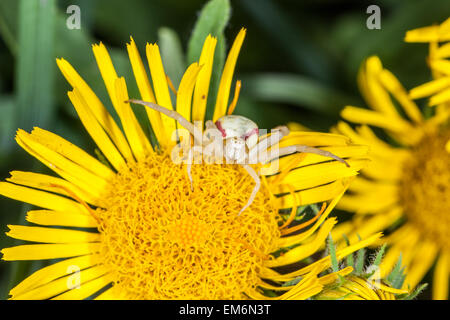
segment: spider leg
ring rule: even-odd
[[[218,134],[215,135],[223,140],[223,138],[219,131],[217,127],[214,123],[213,121],[209,120],[208,119],[205,123],[205,131],[206,135],[205,140],[207,140],[207,144],[213,140],[212,137],[207,136],[210,134],[211,130],[217,130]]]
[[[286,136],[290,133],[289,129],[285,126],[279,126],[272,129],[273,133],[269,136],[263,139],[255,146],[249,151],[249,158],[252,159],[256,154],[254,153],[260,154],[263,150],[267,150],[268,149],[272,146],[278,143],[282,138]]]
[[[167,116],[177,121],[194,136],[194,140],[201,139],[201,133],[197,127],[196,127],[190,122],[177,112],[173,110],[170,110],[154,103],[144,101],[135,99],[131,99],[124,102],[129,102],[146,106],[151,108],[166,115]]]
[[[278,157],[285,155],[290,154],[297,152],[309,153],[316,154],[326,157],[332,158],[338,161],[344,163],[347,167],[351,167],[346,161],[330,152],[316,148],[304,145],[292,145],[294,146],[289,146],[278,149]],[[273,129],[274,130],[278,129],[280,131],[274,132],[271,136],[264,139],[257,145],[258,149],[258,153],[262,151],[265,146],[267,149],[279,142],[282,138],[288,135],[291,131],[285,126],[280,126]],[[272,138],[276,134],[277,134],[272,140],[271,139],[266,147],[264,144],[266,140]],[[274,160],[272,159],[265,159],[265,161],[262,161],[263,163],[267,161]]]
[[[194,140],[195,139],[201,138],[201,133],[198,128],[197,128],[180,114],[176,111],[165,108],[154,103],[133,99],[131,99],[125,102],[129,102],[146,106],[151,108],[166,115],[171,118],[177,121],[194,136]],[[191,191],[193,191],[193,181],[191,173],[191,169],[193,157],[192,149],[189,149],[187,168],[187,172],[190,182],[191,187]]]
[[[261,183],[259,177],[253,168],[246,164],[244,164],[242,165],[249,174],[254,180],[255,182],[255,186],[250,197],[249,198],[247,204],[242,208],[238,214],[238,216],[247,208],[251,205],[254,200],[255,197],[260,188]]]
[[[191,150],[190,148],[188,157],[189,157],[186,168],[188,177],[189,177],[191,189],[192,193],[194,190],[193,181],[191,171],[193,158],[193,154],[192,149]]]
[[[207,120],[205,123],[205,128],[206,128],[203,141],[205,146],[202,151],[204,155],[209,156],[214,156],[214,161],[218,160],[215,156],[217,156],[217,148],[221,148],[222,152],[219,153],[220,159],[223,157],[223,136],[216,126],[213,121]],[[220,146],[213,144],[220,143]],[[221,161],[217,163],[222,163]]]
[[[212,120],[207,120],[205,124],[206,129],[217,129],[217,127]]]
[[[326,157],[332,158],[344,164],[348,167],[350,167],[350,165],[343,159],[339,157],[328,151],[304,145],[294,145],[290,146],[284,147],[278,150],[278,156],[281,156],[291,154],[297,152],[309,153],[314,154],[320,155]]]

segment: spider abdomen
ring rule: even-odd
[[[227,115],[218,119],[215,123],[219,131],[221,132],[224,139],[236,138],[245,141],[246,145],[250,149],[256,145],[258,141],[259,132],[258,127],[255,122],[245,117],[237,115]]]

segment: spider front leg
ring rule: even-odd
[[[270,158],[266,155],[261,162],[265,163],[281,156],[290,154],[298,152],[308,153],[320,155],[326,157],[332,158],[344,164],[348,167],[351,167],[345,160],[339,157],[328,151],[317,148],[304,145],[294,145],[285,147],[279,149],[276,157]],[[269,137],[262,140],[254,149],[258,148],[258,154],[265,149],[267,150],[272,146],[279,142],[282,138],[286,136],[290,133],[289,129],[285,126],[282,126],[275,128],[280,130],[274,133]],[[267,146],[264,145],[266,141],[271,138],[274,134],[278,134],[271,140]]]
[[[201,132],[195,125],[191,123],[180,114],[176,111],[165,108],[154,103],[133,99],[124,102],[129,102],[142,105],[153,109],[177,121],[187,130],[193,135],[195,140],[201,144],[201,136],[202,138]],[[191,172],[191,166],[193,159],[193,155],[192,148],[190,148],[188,156],[187,171],[191,186],[191,190],[193,191],[193,182]]]
[[[289,130],[286,126],[279,126],[272,129],[273,133],[269,136],[263,139],[249,151],[249,159],[254,159],[254,157],[260,154],[264,151],[268,149],[272,146],[276,144],[284,137],[288,135],[290,131]]]
[[[167,116],[177,121],[187,130],[192,134],[197,142],[202,143],[197,139],[201,139],[201,131],[190,122],[177,112],[173,110],[170,110],[157,104],[140,100],[135,99],[131,99],[124,102],[129,102],[142,105],[148,107],[166,115]]]
[[[251,205],[254,200],[254,199],[260,188],[261,183],[260,179],[258,175],[252,167],[247,164],[242,165],[244,168],[253,179],[255,182],[255,186],[248,200],[246,205],[242,208],[238,214],[239,217],[243,211]]]
[[[339,157],[328,151],[304,145],[294,145],[290,146],[284,147],[278,150],[278,156],[281,156],[291,154],[297,152],[309,153],[314,154],[320,155],[326,157],[332,158],[344,164],[348,167],[350,167],[350,165],[343,159]]]

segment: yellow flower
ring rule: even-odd
[[[315,297],[315,299],[322,300],[396,300],[395,294],[402,294],[406,291],[395,289],[383,284],[367,280],[365,278],[352,275],[344,277],[343,284],[337,287],[323,290],[320,294]]]
[[[434,79],[411,90],[409,95],[413,99],[417,99],[431,96],[429,102],[429,106],[438,106],[437,112],[443,112],[444,107],[447,113],[450,101],[450,59],[450,42],[440,44],[445,41],[450,41],[450,17],[440,25],[420,28],[406,32],[405,42],[425,42],[429,43],[430,49],[428,60],[428,65],[430,66],[432,73]]]
[[[340,122],[334,130],[346,135],[356,143],[369,145],[371,149],[370,156],[372,161],[350,187],[350,192],[338,204],[339,208],[356,213],[354,219],[339,226],[333,233],[333,238],[337,239],[343,234],[351,235],[350,239],[356,240],[356,234],[363,236],[385,230],[391,233],[382,240],[391,246],[380,267],[383,277],[391,270],[401,253],[403,264],[407,266],[404,288],[415,287],[437,259],[433,283],[433,297],[439,299],[446,299],[448,290],[448,280],[450,239],[448,231],[450,226],[450,154],[446,152],[445,146],[450,137],[450,129],[448,125],[448,112],[444,109],[425,120],[420,110],[394,75],[384,68],[377,57],[371,57],[363,64],[358,77],[358,83],[361,91],[371,110],[348,106],[344,108],[341,114],[344,119],[361,125],[353,129],[346,123]],[[376,135],[368,125],[381,128],[392,143],[387,143]]]
[[[58,58],[57,63],[62,73],[73,88],[68,94],[84,126],[110,165],[106,165],[71,143],[48,131],[36,127],[30,134],[19,129],[16,139],[20,146],[60,176],[56,177],[39,173],[12,171],[8,182],[0,182],[0,194],[42,208],[28,212],[27,221],[41,226],[10,225],[8,235],[13,238],[39,243],[20,245],[2,250],[4,260],[63,259],[33,273],[10,291],[13,299],[83,299],[89,297],[100,299],[214,299],[267,298],[263,290],[277,290],[279,299],[306,299],[321,291],[324,281],[318,274],[330,265],[329,257],[287,274],[281,274],[273,269],[304,260],[319,250],[336,222],[335,218],[327,218],[352,179],[367,161],[367,148],[353,144],[343,135],[306,132],[292,132],[280,142],[280,146],[299,144],[318,146],[346,159],[350,166],[313,154],[294,154],[281,158],[277,172],[261,177],[262,186],[251,206],[238,216],[254,187],[254,182],[241,166],[233,164],[192,164],[193,192],[183,164],[174,164],[170,159],[171,135],[178,124],[172,119],[148,108],[148,117],[160,147],[151,146],[128,102],[127,87],[124,78],[117,75],[105,46],[101,43],[93,46],[94,55],[114,108],[121,122],[121,129],[89,86],[66,60]],[[127,46],[132,69],[142,99],[177,111],[190,121],[204,120],[214,54],[217,38],[207,36],[199,60],[188,67],[178,88],[176,105],[172,104],[168,83],[157,44],[147,44],[146,52],[153,86],[151,85],[133,38]],[[214,113],[214,120],[226,114],[234,68],[245,34],[242,28],[233,44],[225,64],[220,83]],[[293,223],[299,206],[323,202],[322,209],[314,217]],[[348,254],[377,240],[381,235],[377,234],[348,248],[336,251],[338,255]],[[299,277],[300,281],[293,285],[281,285]],[[237,100],[237,94],[227,111],[233,110]],[[80,284],[77,290],[67,284]]]

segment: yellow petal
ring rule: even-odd
[[[408,286],[415,288],[425,275],[427,271],[431,268],[434,262],[438,252],[435,244],[430,242],[425,242],[419,241],[415,249],[414,257],[410,263],[404,262],[408,267],[406,270],[406,277],[403,286],[404,289],[408,289]]]
[[[115,287],[111,287],[96,297],[95,300],[124,300],[125,298],[124,294],[123,294]]]
[[[404,150],[406,149],[394,148],[385,142],[379,139],[375,134],[370,127],[366,125],[358,126],[355,132],[346,122],[340,121],[336,127],[337,131],[338,132],[350,138],[354,143],[362,145],[368,145],[370,149],[372,155],[380,156],[384,156],[391,161],[401,157],[408,157],[409,153]]]
[[[312,131],[311,129],[305,126],[304,125],[297,122],[289,122],[286,124],[290,131]]]
[[[334,198],[343,192],[347,186],[347,183],[342,180],[338,180],[328,184],[323,185],[308,189],[303,190],[296,192],[294,198],[294,195],[290,193],[276,198],[276,204],[278,208],[291,208],[295,206],[295,197],[299,199],[300,205],[312,204],[326,201],[330,200]],[[281,192],[286,190],[281,184],[280,188],[275,189],[274,191]]]
[[[66,291],[70,289],[71,281],[70,277],[74,277],[79,276],[80,284],[86,283],[103,275],[108,271],[102,266],[96,266],[86,269],[80,271],[78,275],[74,275],[70,274],[58,279],[43,285],[39,287],[15,296],[13,299],[16,300],[33,300],[46,299],[51,298]]]
[[[24,293],[56,279],[64,276],[68,274],[68,268],[72,266],[77,266],[81,269],[87,268],[97,264],[99,257],[98,255],[86,255],[78,257],[63,260],[40,269],[36,271],[25,279],[12,289],[9,294],[13,296],[13,297]]]
[[[419,28],[409,31],[407,31],[405,38],[405,42],[431,42],[450,41],[450,17],[440,25],[436,26],[431,26]]]
[[[384,70],[380,73],[379,78],[381,82],[385,87],[397,100],[403,108],[405,112],[409,118],[417,123],[422,123],[423,119],[422,114],[418,107],[408,96],[407,92],[395,76],[388,70]]]
[[[397,118],[399,115],[387,91],[382,86],[379,80],[380,73],[384,70],[380,59],[376,56],[371,56],[366,60],[361,69],[360,74],[358,79],[361,91],[370,107],[375,110],[390,117]]]
[[[291,171],[286,175],[281,183],[290,184],[296,188],[300,186],[305,187],[313,187],[323,185],[342,178],[354,176],[358,174],[358,170],[365,167],[368,163],[368,159],[348,159],[348,163],[350,167],[345,166],[343,163],[336,161],[325,162],[309,166],[301,167]],[[276,176],[266,177],[269,184],[274,180]]]
[[[66,212],[61,212],[46,210],[35,210],[27,212],[26,220],[32,223],[48,226],[65,226],[72,227],[93,228],[97,228],[98,226],[97,222],[92,216],[88,215],[83,215]]]
[[[369,151],[369,147],[362,145],[351,145],[347,146],[343,146],[321,147],[320,150],[328,151],[341,158],[346,159],[354,157],[360,158],[367,155]],[[318,164],[322,162],[330,161],[332,159],[320,155],[314,154],[306,153],[304,157],[293,167],[295,168],[314,164]],[[279,171],[282,172],[298,154],[298,153],[286,156],[279,159]],[[270,167],[270,164],[269,164],[264,167]]]
[[[37,137],[40,142],[49,148],[69,159],[74,162],[98,176],[106,180],[114,179],[115,173],[109,168],[80,148],[59,136],[49,131],[36,127],[30,132],[33,136]]]
[[[341,201],[338,206],[340,209],[352,212],[359,214],[378,214],[384,210],[388,210],[392,207],[399,202],[398,195],[398,187],[394,186],[386,186],[382,188],[376,188],[366,193],[351,195],[346,195]]]
[[[316,275],[315,276],[316,272],[312,272],[311,271],[312,275],[303,279],[296,285],[290,290],[281,296],[277,297],[277,300],[302,300],[307,299],[317,294],[322,291],[323,287],[320,283]]]
[[[199,65],[202,66],[197,78],[195,86],[193,102],[192,113],[192,121],[204,121],[210,84],[211,75],[213,66],[214,55],[215,49],[217,42],[217,38],[210,35],[208,35],[205,41],[201,52],[199,61]]]
[[[280,141],[280,148],[286,146],[298,144],[316,147],[337,146],[350,145],[351,141],[349,138],[339,134],[324,133],[314,132],[302,132],[296,131],[291,133]]]
[[[227,110],[230,91],[233,76],[238,56],[246,34],[246,29],[242,28],[236,38],[227,57],[222,75],[219,86],[213,119],[214,122],[221,117],[225,115]]]
[[[190,122],[191,116],[191,104],[194,87],[198,77],[201,67],[196,63],[192,63],[188,68],[184,74],[181,80],[177,95],[176,109],[178,113],[182,115],[186,119]],[[177,121],[177,127],[182,128],[181,124]]]
[[[328,205],[326,209],[320,217],[314,224],[314,225],[307,230],[296,235],[284,237],[280,238],[277,243],[277,246],[281,248],[284,247],[288,247],[306,240],[314,233],[325,220],[341,198],[343,193],[333,199]]]
[[[160,54],[159,47],[155,44],[147,44],[146,51],[152,79],[157,102],[161,106],[166,108],[170,110],[173,110],[171,99],[164,69]],[[162,120],[164,127],[166,131],[166,136],[171,137],[173,133],[176,129],[175,121],[171,118],[165,115],[161,115]]]
[[[339,279],[339,275],[341,276],[345,276],[353,272],[353,268],[350,266],[348,266],[336,272],[331,273],[326,275],[319,278],[319,281],[323,286],[334,283],[335,281]]]
[[[75,243],[98,242],[100,241],[100,233],[95,233],[75,230],[51,228],[45,227],[37,227],[17,225],[7,225],[11,230],[5,234],[12,238],[28,241],[46,243]]]
[[[450,101],[450,88],[445,90],[431,97],[429,102],[429,106],[434,106]]]
[[[439,60],[434,60],[430,61],[430,67],[434,70],[446,75],[450,75],[450,61],[442,59],[437,59]]]
[[[285,253],[281,256],[275,259],[267,261],[265,264],[266,267],[277,267],[294,263],[302,260],[310,256],[316,252],[320,248],[330,232],[333,227],[337,222],[337,219],[331,218],[326,220],[320,228],[314,240],[307,244],[301,245],[292,249]]]
[[[372,286],[384,291],[395,294],[403,294],[408,293],[408,290],[401,289],[397,289],[392,287],[387,286],[383,284],[378,281],[370,281],[370,283]]]
[[[117,108],[121,110],[121,121],[128,141],[130,145],[134,155],[136,159],[143,159],[148,153],[153,151],[153,150],[132,109],[129,103],[124,102],[129,100],[125,79],[122,77],[115,80],[115,88],[116,100]]]
[[[83,255],[98,252],[99,248],[99,243],[71,243],[69,244],[41,244],[23,245],[2,249],[3,256],[2,259],[7,261],[18,260],[37,260],[54,259],[71,257]]]
[[[82,190],[78,187],[67,181],[59,178],[43,174],[29,172],[15,171],[10,172],[11,177],[6,179],[8,181],[17,184],[30,187],[61,194],[70,197],[73,195],[66,191],[67,189],[81,199],[88,203],[98,206],[99,202],[97,197],[93,197],[92,193]]]
[[[449,269],[449,256],[448,251],[442,250],[438,259],[435,269],[433,277],[433,292],[432,297],[433,295],[433,300],[448,300],[448,291]]]
[[[82,205],[76,202],[63,197],[46,192],[20,186],[5,182],[0,182],[0,194],[15,200],[32,204],[39,207],[57,211],[89,215],[89,211]]]
[[[129,44],[127,44],[127,49],[132,67],[134,75],[142,100],[148,102],[157,103],[153,92],[145,69],[140,55],[135,43],[134,39],[130,37],[131,40]],[[161,118],[161,114],[155,110],[149,108],[145,108],[152,127],[158,141],[162,146],[167,146],[169,137],[165,137],[165,130]]]
[[[331,260],[330,255],[315,262],[310,264],[305,267],[293,272],[284,274],[279,274],[273,273],[272,269],[263,268],[260,275],[263,279],[264,278],[270,279],[276,281],[288,281],[296,278],[299,276],[306,274],[316,268],[322,271],[325,270],[331,266]],[[337,259],[340,260],[352,253],[370,245],[379,239],[383,234],[379,233],[360,241],[347,247],[337,250],[336,253]]]
[[[412,99],[419,99],[421,98],[430,96],[450,86],[450,77],[444,77],[428,82],[410,90],[409,94]]]
[[[140,143],[141,147],[138,155],[141,156],[144,152],[143,150],[148,151],[152,149],[136,118],[129,104],[123,102],[129,99],[124,78],[119,79],[115,70],[113,64],[105,46],[101,43],[98,45],[93,45],[93,49],[96,60],[111,100],[115,109],[121,120],[126,135],[131,148],[136,147],[136,144]],[[131,134],[130,131],[137,131],[140,135]],[[131,155],[126,158],[131,161]],[[136,150],[132,150],[135,154],[136,157]]]
[[[387,182],[381,181],[376,181],[364,178],[365,177],[360,176],[354,180],[350,186],[349,189],[355,193],[365,193],[369,192],[374,189],[394,186],[395,184]]]
[[[408,122],[398,117],[389,117],[384,114],[378,112],[351,106],[346,106],[341,113],[341,116],[348,121],[355,122],[355,123],[373,125],[378,127],[383,128],[396,132],[402,132],[410,130],[411,128]]]
[[[122,132],[112,117],[92,90],[87,84],[67,61],[63,59],[57,59],[57,64],[66,79],[74,89],[77,88],[80,96],[86,104],[86,106],[95,120],[105,131],[120,151],[126,158],[130,158],[131,154],[131,151],[125,138]]]
[[[120,169],[126,167],[126,163],[124,159],[120,153],[100,125],[90,110],[78,89],[74,87],[74,91],[68,92],[68,95],[74,106],[84,126],[99,148],[111,164],[113,165],[116,170],[120,171]]]
[[[448,58],[450,57],[450,43],[446,43],[442,45],[437,47],[434,53],[434,56],[431,55],[431,53],[430,51],[430,56],[437,59]]]
[[[47,147],[40,141],[39,137],[19,129],[16,136],[16,140],[20,140],[22,144],[26,146],[26,151],[31,150],[30,154],[34,156],[37,155],[39,159],[51,169],[58,173],[62,171],[65,173],[61,176],[82,189],[87,192],[91,192],[98,197],[100,196],[107,184],[107,181],[88,170],[66,158],[62,155]]]
[[[365,219],[358,223],[354,225],[351,232],[346,233],[347,238],[349,239],[350,243],[356,243],[360,237],[365,238],[377,232],[380,232],[393,225],[398,219],[402,217],[403,211],[401,207],[392,207],[394,208],[389,208],[387,212],[380,212],[375,215]],[[341,238],[342,234],[333,239]],[[336,206],[340,208],[340,203]]]
[[[79,288],[77,288],[67,291],[51,299],[53,300],[82,300],[91,296],[99,291],[106,286],[112,282],[112,278],[108,273],[95,279],[82,283]]]

